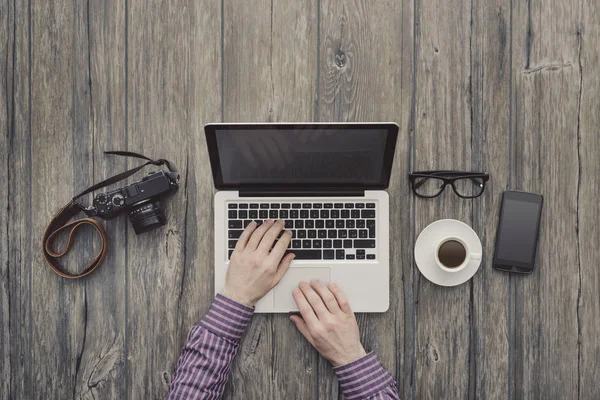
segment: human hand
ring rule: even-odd
[[[288,269],[295,256],[291,253],[283,257],[292,237],[291,231],[285,231],[273,248],[273,244],[284,227],[284,221],[266,220],[258,229],[255,221],[251,222],[244,231],[238,240],[234,251],[231,256],[224,287],[221,293],[231,299],[251,307],[277,285]]]
[[[293,296],[302,316],[294,315],[290,317],[304,337],[316,348],[321,355],[327,359],[335,366],[348,364],[361,358],[367,354],[360,342],[359,328],[355,316],[350,307],[347,298],[337,285],[330,283],[326,287],[321,281],[311,281],[310,285],[302,281],[297,288],[293,290]]]

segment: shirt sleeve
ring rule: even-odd
[[[193,398],[202,398],[217,399],[221,398],[227,381],[231,373],[231,367],[239,347],[239,343],[253,316],[254,309],[236,302],[218,293],[208,312],[197,325],[190,330],[187,342],[182,351],[166,399],[171,400]]]
[[[336,375],[346,400],[366,399],[377,400],[391,399],[399,400],[399,396],[397,384],[389,372],[382,366],[375,353],[371,352],[360,359],[345,365],[334,367],[334,371]]]

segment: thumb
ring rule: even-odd
[[[276,283],[280,283],[279,282],[288,270],[292,261],[295,257],[295,255],[291,253],[289,253],[282,259],[277,269],[275,277],[276,277]]]
[[[314,346],[313,340],[311,335],[305,322],[300,315],[291,315],[290,318],[302,335]]]

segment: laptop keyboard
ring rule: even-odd
[[[244,229],[252,220],[260,224],[267,219],[281,219],[285,221],[285,229],[292,232],[292,240],[286,253],[293,252],[298,260],[374,260],[376,244],[376,203],[372,202],[317,203],[313,202],[305,203],[238,202],[227,204],[228,248],[228,254],[230,258],[237,241]]]

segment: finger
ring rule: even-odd
[[[244,250],[250,237],[251,237],[257,226],[256,222],[252,221],[241,234],[236,244],[235,249],[235,250],[239,252]]]
[[[321,282],[317,280],[313,280],[310,284],[313,289],[317,292],[325,304],[328,310],[333,314],[337,314],[342,312],[338,303],[332,292]]]
[[[294,288],[292,292],[293,298],[296,303],[301,314],[303,319],[308,327],[313,327],[319,324],[318,319],[303,293],[299,288]]]
[[[284,222],[281,220],[276,220],[270,227],[264,235],[261,240],[257,250],[266,254],[270,251],[273,246],[275,240],[281,231],[284,227]]]
[[[257,228],[251,236],[247,245],[246,244],[246,248],[251,251],[255,251],[258,247],[264,235],[273,224],[275,222],[272,220],[266,220],[261,226]]]
[[[340,289],[335,283],[331,282],[327,285],[335,297],[341,310],[345,313],[349,315],[354,315],[354,314],[350,306],[347,298],[341,289]]]
[[[276,279],[276,283],[277,285],[289,268],[292,261],[295,257],[294,253],[290,253],[285,256],[281,261],[278,266],[275,278]]]
[[[281,237],[277,242],[271,251],[269,257],[275,260],[274,265],[278,265],[285,253],[285,252],[289,245],[293,234],[289,231],[285,231]]]
[[[314,346],[314,342],[312,337],[306,324],[302,317],[297,315],[291,315],[290,318],[302,335],[306,338],[309,343]]]
[[[322,320],[326,318],[332,314],[327,310],[327,309],[321,298],[307,282],[300,282],[299,287],[302,292],[319,319]]]

